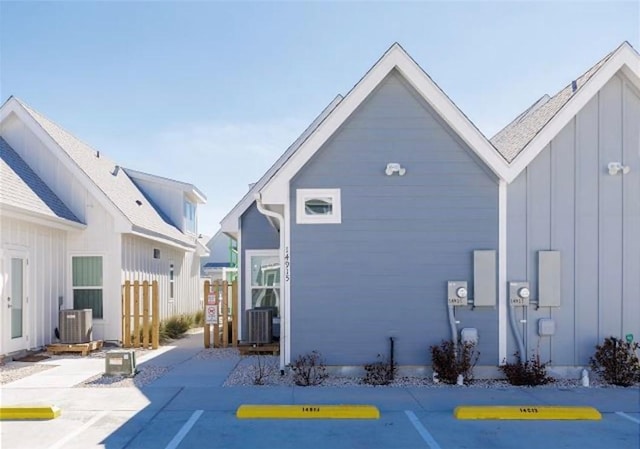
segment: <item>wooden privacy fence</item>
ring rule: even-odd
[[[211,347],[211,332],[213,329],[213,347],[220,348],[218,347],[227,348],[231,342],[232,347],[236,347],[238,342],[238,333],[237,314],[239,310],[237,284],[237,280],[230,283],[226,281],[205,281],[204,288],[204,315],[205,319],[204,332],[204,344],[205,348]],[[231,337],[229,335],[231,329]]]
[[[157,349],[159,345],[159,299],[158,282],[154,281],[150,282],[146,281],[141,282],[137,281],[127,281],[123,284],[122,299],[122,343],[124,348],[148,348]]]

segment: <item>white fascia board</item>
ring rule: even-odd
[[[287,161],[276,175],[261,190],[263,204],[284,204],[288,191],[288,184],[295,175],[339,128],[385,78],[393,69],[397,69],[400,73],[420,94],[498,177],[503,178],[508,166],[490,142],[469,120],[398,44],[394,44],[347,95],[335,109],[301,146],[299,150]]]
[[[59,217],[56,217],[31,211],[6,204],[0,204],[0,216],[14,218],[52,228],[68,231],[75,231],[87,229],[87,225]]]
[[[18,100],[12,97],[0,108],[0,124],[13,112],[20,120],[57,158],[76,178],[100,204],[101,206],[113,216],[116,229],[121,232],[128,232],[132,227],[132,223],[124,214],[91,179],[59,145],[37,122],[21,105]]]
[[[197,203],[205,204],[208,198],[197,187],[192,184],[156,175],[127,168],[123,169],[131,178],[135,179],[137,178],[141,180],[161,184],[174,189],[179,190],[189,195],[191,199]]]
[[[192,252],[196,251],[196,244],[191,245],[171,239],[169,239],[156,233],[137,227],[132,227],[134,228],[127,233],[140,237],[157,242],[179,249],[186,252]]]
[[[620,71],[624,73],[630,81],[640,88],[640,57],[628,44],[624,44],[618,50],[561,109],[527,145],[510,165],[505,177],[506,181],[510,184],[521,173],[556,136],[605,85],[608,81]]]

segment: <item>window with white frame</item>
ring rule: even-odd
[[[274,316],[279,316],[280,298],[280,266],[278,250],[248,250],[246,253],[246,263],[248,266],[246,272],[250,275],[250,279],[247,283],[247,297],[251,299],[250,308],[271,307],[275,308]]]
[[[341,193],[340,189],[298,189],[296,192],[296,223],[301,224],[340,223],[341,223]]]
[[[186,199],[184,201],[184,213],[185,227],[185,231],[195,234],[196,232],[196,205],[192,202]]]
[[[174,264],[170,262],[169,271],[169,301],[173,301],[175,292],[174,290],[175,286],[174,275]]]
[[[72,273],[73,309],[92,309],[92,315],[94,319],[103,319],[103,261],[101,256],[72,256]]]

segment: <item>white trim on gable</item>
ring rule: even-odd
[[[510,183],[532,162],[549,143],[579,112],[599,91],[607,82],[619,72],[622,71],[632,84],[640,89],[640,56],[626,41],[616,51],[590,79],[575,94],[526,146],[512,162],[505,174],[505,180]]]
[[[75,174],[76,178],[99,203],[106,210],[114,217],[114,225],[117,232],[131,232],[132,224],[120,209],[115,206],[97,186],[82,169],[79,168],[75,163],[58,144],[35,120],[22,106],[18,100],[11,96],[0,109],[0,124],[12,113],[42,142],[71,173]]]
[[[503,178],[509,166],[487,139],[405,51],[397,42],[380,59],[336,107],[273,177],[267,183],[261,192],[264,204],[284,204],[287,190],[285,187],[295,175],[328,140],[386,77],[394,68],[406,80],[479,157],[499,178]]]

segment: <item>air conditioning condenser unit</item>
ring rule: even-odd
[[[67,310],[61,310],[59,313],[59,320],[60,342],[66,344],[87,343],[92,341],[92,309],[72,310]]]
[[[272,342],[273,311],[270,309],[250,309],[246,311],[246,318],[248,329],[248,343],[255,344],[268,344]]]

